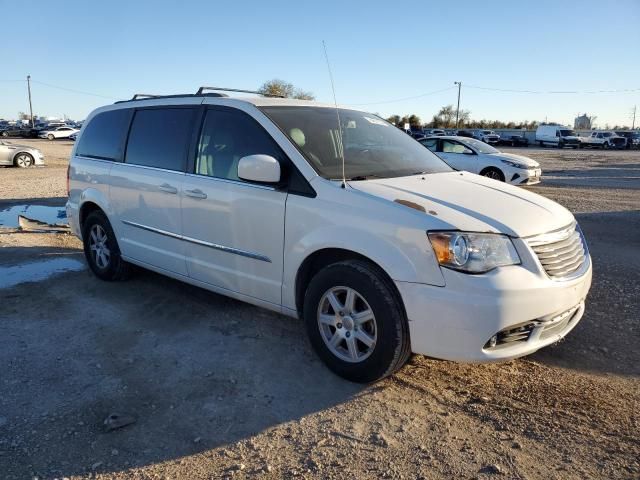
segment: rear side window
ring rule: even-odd
[[[128,129],[131,112],[129,109],[118,109],[97,114],[86,126],[76,151],[77,155],[94,158],[119,161],[122,159],[126,134]]]
[[[137,110],[134,116],[127,146],[125,162],[133,164],[178,171],[183,171],[185,167],[188,147],[190,141],[195,110],[191,108],[160,108],[156,109]]]

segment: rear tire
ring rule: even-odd
[[[391,375],[403,366],[411,354],[408,324],[402,303],[390,280],[375,266],[363,260],[348,260],[327,266],[314,276],[306,289],[303,308],[303,316],[311,344],[318,355],[333,372],[350,381],[361,383],[374,382]]]
[[[481,171],[480,175],[485,177],[504,182],[505,181],[505,177],[502,171],[501,172],[498,168],[492,167],[488,167]]]
[[[47,137],[49,141],[53,141],[55,138],[53,134],[48,134]]]
[[[105,214],[101,210],[96,210],[88,215],[82,226],[82,234],[85,256],[90,268],[97,277],[106,281],[115,281],[124,280],[129,277],[131,269],[131,265],[122,260],[115,234]]]

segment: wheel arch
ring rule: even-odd
[[[17,165],[17,157],[22,154],[26,154],[30,156],[32,160],[33,163],[35,163],[35,158],[32,153],[26,150],[19,150],[15,152],[14,153],[12,157],[12,163],[14,166]]]
[[[360,253],[350,250],[342,248],[323,248],[313,252],[306,257],[300,265],[297,271],[295,279],[295,302],[298,315],[302,317],[303,311],[304,297],[307,287],[313,276],[326,266],[336,263],[348,260],[359,260],[367,263],[382,275],[389,287],[393,292],[402,308],[404,313],[404,303],[400,294],[392,278],[384,268],[372,259]]]
[[[496,171],[502,176],[502,180],[505,181],[506,180],[506,176],[504,172],[499,167],[491,165],[489,165],[481,170],[478,175],[483,175],[487,172],[492,170]]]
[[[106,214],[103,208],[101,208],[98,204],[93,201],[89,200],[84,202],[81,206],[79,210],[79,222],[80,230],[82,233],[83,226],[86,219],[89,215],[95,211],[101,211]]]

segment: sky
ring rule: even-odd
[[[0,58],[0,118],[14,119],[20,111],[28,112],[26,76],[31,75],[34,114],[84,119],[93,108],[140,93],[169,94],[195,92],[201,84],[253,90],[269,79],[281,78],[306,91],[311,91],[319,101],[334,102],[322,42],[326,41],[338,102],[383,115],[416,113],[426,122],[444,105],[457,103],[457,89],[453,81],[462,81],[461,109],[470,110],[472,119],[495,119],[504,121],[545,120],[571,124],[579,112],[597,117],[597,125],[631,125],[631,110],[636,103],[640,108],[640,1],[500,1],[414,2],[326,0],[313,2],[294,1],[114,1],[98,2],[69,0],[45,5],[31,1],[0,0],[5,48]],[[538,93],[503,91],[524,90]]]

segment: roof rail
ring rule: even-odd
[[[160,97],[160,95],[148,94],[134,94],[132,98],[129,100],[136,100],[146,98],[156,98]]]
[[[218,91],[224,91],[242,93],[248,93],[255,94],[267,97],[286,98],[284,95],[270,94],[263,93],[258,91],[247,90],[226,88],[213,87],[205,86],[201,86],[197,91],[196,95],[203,95],[205,90]]]

